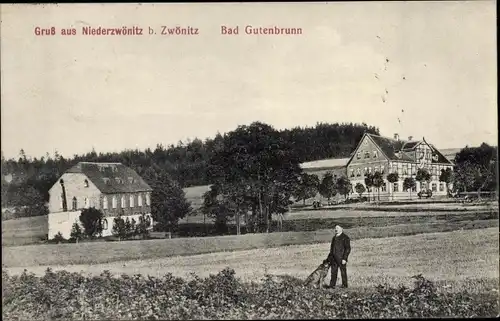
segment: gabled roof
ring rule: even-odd
[[[390,138],[372,134],[366,132],[360,142],[360,143],[366,135],[379,147],[382,152],[389,160],[402,161],[412,162],[416,162],[416,159],[409,152],[413,151],[416,147],[422,143],[429,145],[433,152],[437,154],[438,158],[437,160],[434,160],[431,162],[436,163],[451,164],[451,162],[440,152],[432,145],[425,142],[425,139],[421,141],[411,141],[397,140]],[[354,156],[354,152],[349,160],[350,161]],[[356,151],[359,147],[359,143],[356,149]]]
[[[78,164],[69,169],[66,173],[80,173],[86,175],[95,186],[103,193],[111,194],[112,193],[130,193],[137,192],[152,191],[151,187],[133,170],[120,163],[104,163],[80,162]]]
[[[415,161],[414,159],[405,153],[400,153],[398,158],[398,153],[407,142],[406,141],[398,140],[393,139],[372,134],[367,134],[378,146],[387,157],[391,160]]]
[[[409,142],[405,142],[402,147],[403,150],[412,150],[418,145],[422,142],[420,141],[407,141]]]
[[[430,144],[428,144],[431,148],[434,154],[435,153],[438,157],[438,159],[436,160],[432,160],[432,163],[437,163],[452,164],[451,160],[443,155],[434,145]]]

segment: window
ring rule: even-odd
[[[355,176],[354,173],[354,169],[351,169],[350,172],[350,177],[354,177]]]
[[[375,167],[374,168],[374,172],[379,172],[379,167],[377,166]]]
[[[126,206],[125,198],[123,195],[121,198],[121,208],[125,208]]]
[[[436,183],[432,183],[432,191],[435,192],[437,191],[437,184]]]
[[[361,159],[361,152],[358,152],[357,155],[357,159]]]
[[[371,193],[372,192],[372,188],[371,187],[367,187],[367,192]]]
[[[105,219],[101,220],[102,231],[103,230],[107,230],[108,228],[108,223],[107,219]]]
[[[372,174],[370,173],[372,173],[372,168],[370,167],[368,167],[368,173]]]
[[[146,205],[149,206],[150,204],[150,195],[148,192],[146,195]]]
[[[370,158],[370,154],[369,151],[365,151],[364,156],[365,160],[367,158]]]
[[[439,189],[441,192],[445,190],[445,188],[444,183],[440,183],[440,185]]]
[[[377,158],[378,156],[378,155],[377,151],[373,151],[373,158]]]
[[[103,209],[108,209],[108,200],[107,196],[104,196],[103,199]]]
[[[88,198],[85,198],[84,202],[85,206],[85,208],[89,208],[90,206],[90,202]]]
[[[134,207],[134,195],[130,195],[129,200],[129,205],[131,208]]]
[[[359,167],[356,172],[356,176],[359,177],[361,176],[361,170]]]
[[[368,173],[368,169],[366,166],[364,169],[364,174],[366,175]]]
[[[143,206],[142,201],[142,195],[138,195],[138,205],[139,207]]]
[[[406,166],[404,167],[403,168],[403,175],[408,175],[408,171]]]
[[[394,182],[396,183],[393,183],[393,190],[394,192],[398,192],[399,190],[399,186],[398,182]]]
[[[89,184],[87,179],[85,179],[84,182],[84,187],[87,188],[89,187]]]
[[[112,208],[117,208],[117,200],[116,196],[113,196],[112,201]]]
[[[384,183],[381,187],[381,191],[384,192],[386,192],[387,188],[386,190],[386,184]]]
[[[414,186],[411,188],[412,192],[416,192],[417,191],[416,188],[416,183],[415,186]]]
[[[380,173],[383,174],[385,173],[385,166],[381,166],[380,169]]]
[[[72,202],[72,208],[73,210],[77,210],[77,201],[76,197],[73,197]]]

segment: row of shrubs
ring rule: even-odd
[[[485,211],[466,214],[444,214],[429,216],[405,216],[383,217],[368,217],[316,218],[293,220],[284,220],[280,229],[276,220],[270,223],[270,231],[295,232],[315,231],[325,229],[333,229],[336,225],[340,225],[346,229],[369,226],[378,227],[401,224],[408,224],[423,223],[433,221],[448,221],[453,222],[479,220],[494,220],[499,218],[499,211]],[[210,223],[182,223],[173,229],[173,233],[178,237],[196,237],[218,235],[232,235],[236,234],[236,228],[235,224],[229,224],[223,227]],[[241,226],[241,234],[247,234],[246,225]]]
[[[147,215],[143,214],[139,217],[139,223],[133,218],[126,217],[126,219],[120,216],[114,218],[112,229],[113,237],[107,239],[127,240],[130,239],[147,239],[149,236],[149,232],[152,225],[151,217]],[[80,241],[91,241],[95,239],[94,237],[102,231],[102,218],[98,218],[94,224],[84,224],[82,229],[81,225],[76,222],[73,224],[69,239],[64,238],[60,232],[55,235],[53,239],[49,240],[49,243],[76,243]]]
[[[116,279],[106,270],[99,276],[88,277],[77,273],[47,271],[42,278],[26,272],[19,276],[10,276],[2,271],[3,320],[96,320],[167,319],[172,320],[191,319],[278,319],[355,318],[418,318],[441,317],[490,317],[498,315],[498,297],[494,294],[484,294],[470,293],[466,290],[456,293],[438,291],[434,283],[421,276],[415,276],[415,284],[413,288],[382,285],[370,290],[351,291],[304,287],[301,280],[291,277],[278,278],[268,275],[260,282],[244,283],[235,277],[234,270],[227,268],[217,274],[203,279],[194,275],[190,281],[167,274],[162,278],[124,275]]]

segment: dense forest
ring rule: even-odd
[[[2,152],[1,166],[2,176],[2,207],[28,205],[33,202],[39,203],[40,199],[48,200],[48,190],[65,171],[80,161],[99,162],[119,162],[136,170],[141,177],[149,167],[166,173],[182,187],[210,184],[208,170],[210,160],[215,153],[223,147],[225,135],[218,134],[213,138],[204,141],[197,139],[165,147],[159,143],[153,151],[149,147],[143,151],[137,150],[128,150],[118,153],[96,153],[94,150],[83,155],[76,155],[72,158],[65,158],[57,153],[51,156],[47,153],[44,157],[36,158],[28,157],[21,148],[18,159],[5,159]],[[299,127],[279,131],[279,135],[292,146],[296,157],[302,162],[312,161],[327,158],[339,158],[348,157],[365,132],[379,135],[379,129],[366,124],[340,123],[331,124],[319,123],[313,127]]]

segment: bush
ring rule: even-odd
[[[168,274],[160,278],[138,275],[115,278],[106,270],[99,276],[90,277],[64,271],[54,272],[48,269],[42,278],[26,272],[19,276],[11,276],[2,271],[2,286],[3,316],[5,320],[30,319],[219,319],[260,319],[277,318],[284,319],[305,318],[309,319],[326,318],[417,318],[440,317],[492,317],[498,314],[498,298],[494,293],[478,294],[465,291],[452,293],[437,291],[434,284],[420,275],[416,277],[414,288],[380,285],[368,291],[335,291],[303,287],[301,280],[291,277],[276,278],[268,274],[261,283],[243,283],[236,278],[233,269],[226,268],[219,273],[203,279],[195,276],[189,281]]]
[[[50,243],[66,243],[67,241],[63,236],[61,233],[62,232],[58,232],[50,241]]]
[[[72,227],[71,233],[70,236],[70,241],[73,242],[78,242],[78,240],[82,239],[84,235],[82,230],[80,226],[77,222],[75,222]]]

